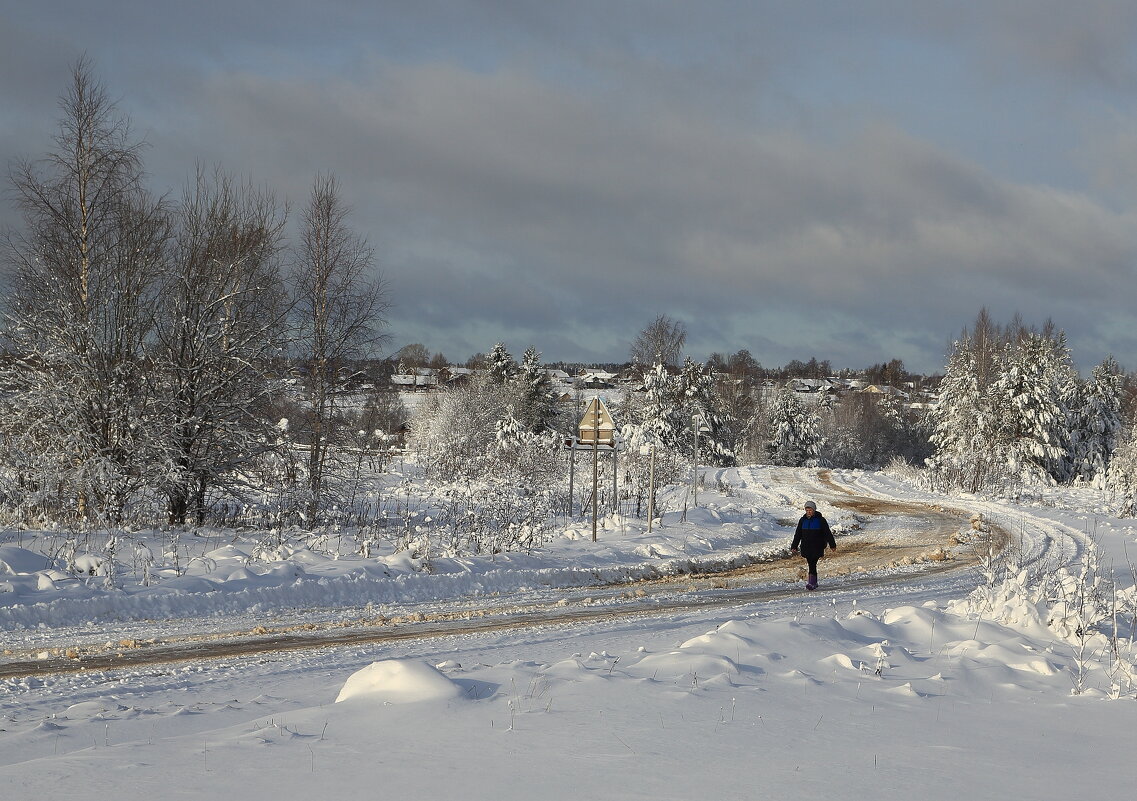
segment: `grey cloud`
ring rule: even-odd
[[[237,2],[217,14],[227,22],[205,38],[208,12],[139,13],[134,31],[165,54],[143,76],[137,68],[152,50],[126,48],[111,61],[107,84],[123,97],[152,146],[149,164],[160,191],[181,186],[197,161],[217,162],[302,204],[315,172],[335,171],[354,210],[351,222],[375,247],[394,290],[393,335],[460,358],[504,338],[557,359],[602,353],[617,361],[640,326],[660,312],[689,323],[693,355],[749,348],[763,362],[815,356],[854,366],[900,355],[915,367],[935,369],[946,341],[982,306],[1080,329],[1088,342],[1117,342],[1122,325],[1097,323],[1092,308],[1134,319],[1109,296],[1134,277],[1133,209],[1077,189],[1016,180],[980,144],[962,148],[918,130],[897,98],[826,98],[817,74],[900,31],[913,42],[950,49],[963,70],[1002,50],[1018,61],[999,78],[1009,85],[1062,29],[1055,20],[1025,21],[1010,4],[994,3],[991,11],[948,15],[954,4],[839,3],[731,4],[646,3],[578,5],[514,3],[330,4],[316,12],[297,2],[257,26],[252,6]],[[1090,68],[1083,41],[1100,42],[1116,56],[1130,18],[1117,4],[1106,4],[1113,31],[1091,19],[1068,37],[1068,54],[1045,68],[1114,87]],[[1118,134],[1110,151],[1122,152],[1127,140]],[[1043,76],[1021,85],[1044,89]]]
[[[1137,7],[1125,0],[1091,0],[1074,4],[1057,0],[1047,0],[1025,4],[1005,0],[991,8],[993,24],[979,29],[991,37],[989,63],[998,55],[1020,60],[1027,69],[1041,69],[1051,76],[1061,76],[1081,83],[1103,83],[1130,92],[1137,88],[1137,62],[1133,57],[1133,39],[1137,32]]]
[[[1013,184],[887,125],[867,127],[852,141],[829,144],[675,113],[640,119],[591,96],[510,71],[476,74],[443,64],[418,68],[380,63],[364,82],[328,85],[237,74],[216,79],[208,89],[208,106],[218,110],[218,135],[255,171],[291,166],[290,185],[303,188],[315,170],[339,171],[357,206],[357,220],[374,244],[396,241],[405,261],[387,260],[393,275],[406,268],[416,276],[401,300],[440,325],[460,314],[537,331],[573,318],[605,326],[630,313],[638,320],[664,308],[678,318],[741,314],[756,308],[791,307],[804,291],[823,307],[863,318],[880,313],[882,293],[891,299],[888,317],[898,329],[927,325],[928,299],[966,320],[982,303],[1061,312],[1083,307],[1124,277],[1134,251],[1132,219],[1073,192]],[[415,252],[437,252],[443,242],[451,257],[415,262]],[[429,290],[429,303],[414,296]]]

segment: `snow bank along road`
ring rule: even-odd
[[[801,595],[802,561],[783,551],[752,564],[718,572],[709,567],[697,573],[602,587],[545,590],[510,604],[455,602],[437,604],[397,619],[367,617],[333,623],[303,622],[296,625],[209,634],[174,634],[158,639],[113,641],[11,654],[0,665],[0,678],[134,667],[142,665],[237,656],[275,651],[401,640],[586,622],[760,602]],[[742,497],[760,507],[796,507],[805,492],[831,511],[830,518],[840,532],[839,549],[822,563],[823,591],[830,595],[880,593],[899,582],[933,582],[935,593],[962,592],[976,580],[972,568],[981,557],[1014,541],[1024,563],[1045,559],[1074,560],[1082,548],[1079,536],[1066,527],[1034,519],[1014,539],[1000,520],[1007,510],[997,504],[968,499],[968,508],[947,508],[941,496],[919,496],[877,474],[747,468],[709,471],[708,478],[730,483]],[[783,521],[788,530],[797,519]]]

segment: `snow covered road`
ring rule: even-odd
[[[662,615],[681,610],[745,605],[796,596],[801,592],[802,564],[780,544],[732,555],[710,554],[685,565],[670,564],[665,576],[641,566],[592,586],[553,586],[516,593],[510,601],[452,597],[402,605],[397,615],[351,609],[339,616],[320,609],[294,612],[288,621],[203,632],[196,621],[170,620],[161,636],[139,637],[136,626],[103,625],[95,631],[67,629],[54,633],[39,630],[23,648],[8,648],[0,667],[0,678],[93,670],[107,670],[351,644],[376,643],[616,619],[622,616]],[[833,522],[842,547],[823,562],[827,596],[832,599],[895,593],[897,582],[914,580],[936,594],[960,592],[975,579],[969,570],[989,548],[1001,549],[1008,538],[998,526],[979,532],[969,528],[970,511],[947,508],[883,485],[865,486],[856,476],[819,471],[736,468],[714,471],[714,486],[731,488],[727,498],[704,491],[705,510],[723,518],[723,509],[741,501],[760,509],[796,509],[807,495],[834,509]],[[1062,533],[1057,528],[1031,540],[1036,559],[1048,555]],[[708,523],[679,528],[684,537],[701,537]],[[788,528],[794,517],[774,521]]]

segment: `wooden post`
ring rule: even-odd
[[[618,498],[617,466],[617,455],[615,437],[613,437],[612,446],[612,511],[614,515],[619,513]]]
[[[698,503],[697,499],[698,483],[699,427],[699,418],[696,414],[693,418],[694,444],[694,456],[693,495],[693,506],[697,507]]]
[[[649,473],[649,487],[648,510],[648,532],[651,534],[654,515],[654,483],[655,461],[655,445],[653,442],[650,446]]]
[[[574,517],[574,483],[575,461],[575,454],[578,438],[574,436],[569,439],[570,461],[569,501],[569,507],[568,512],[570,520]]]
[[[598,451],[600,424],[600,406],[598,400],[594,408],[593,462],[592,503],[592,541],[597,542],[597,520],[598,488]]]

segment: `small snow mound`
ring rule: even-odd
[[[61,584],[67,584],[76,582],[75,578],[61,571],[52,569],[36,573],[37,585],[37,589],[41,591],[56,589]]]
[[[819,661],[822,663],[835,665],[843,668],[857,670],[857,667],[848,655],[841,653],[837,653]]]
[[[205,554],[205,557],[214,561],[237,560],[243,562],[249,560],[250,554],[245,550],[243,550],[231,544],[227,544]]]
[[[720,655],[696,653],[681,651],[672,651],[668,653],[653,654],[645,657],[628,670],[634,670],[635,675],[647,678],[668,678],[691,677],[692,684],[715,676],[740,673],[738,665],[731,659]]]
[[[353,698],[362,698],[383,703],[399,704],[456,697],[461,693],[460,687],[431,665],[419,661],[386,660],[373,663],[351,675],[340,690],[336,703]]]
[[[74,704],[66,708],[63,714],[64,718],[70,720],[90,719],[116,713],[125,709],[120,705],[99,700],[93,700]]]
[[[885,691],[893,694],[906,697],[923,697],[912,687],[911,683],[907,682],[901,685],[891,688]]]
[[[812,686],[820,686],[823,682],[812,677],[797,669],[793,669],[789,671],[779,674],[783,678],[795,683],[803,683]]]
[[[740,652],[741,647],[753,647],[753,642],[737,634],[719,630],[686,641],[679,646],[683,649],[700,649],[722,654],[734,654]]]

